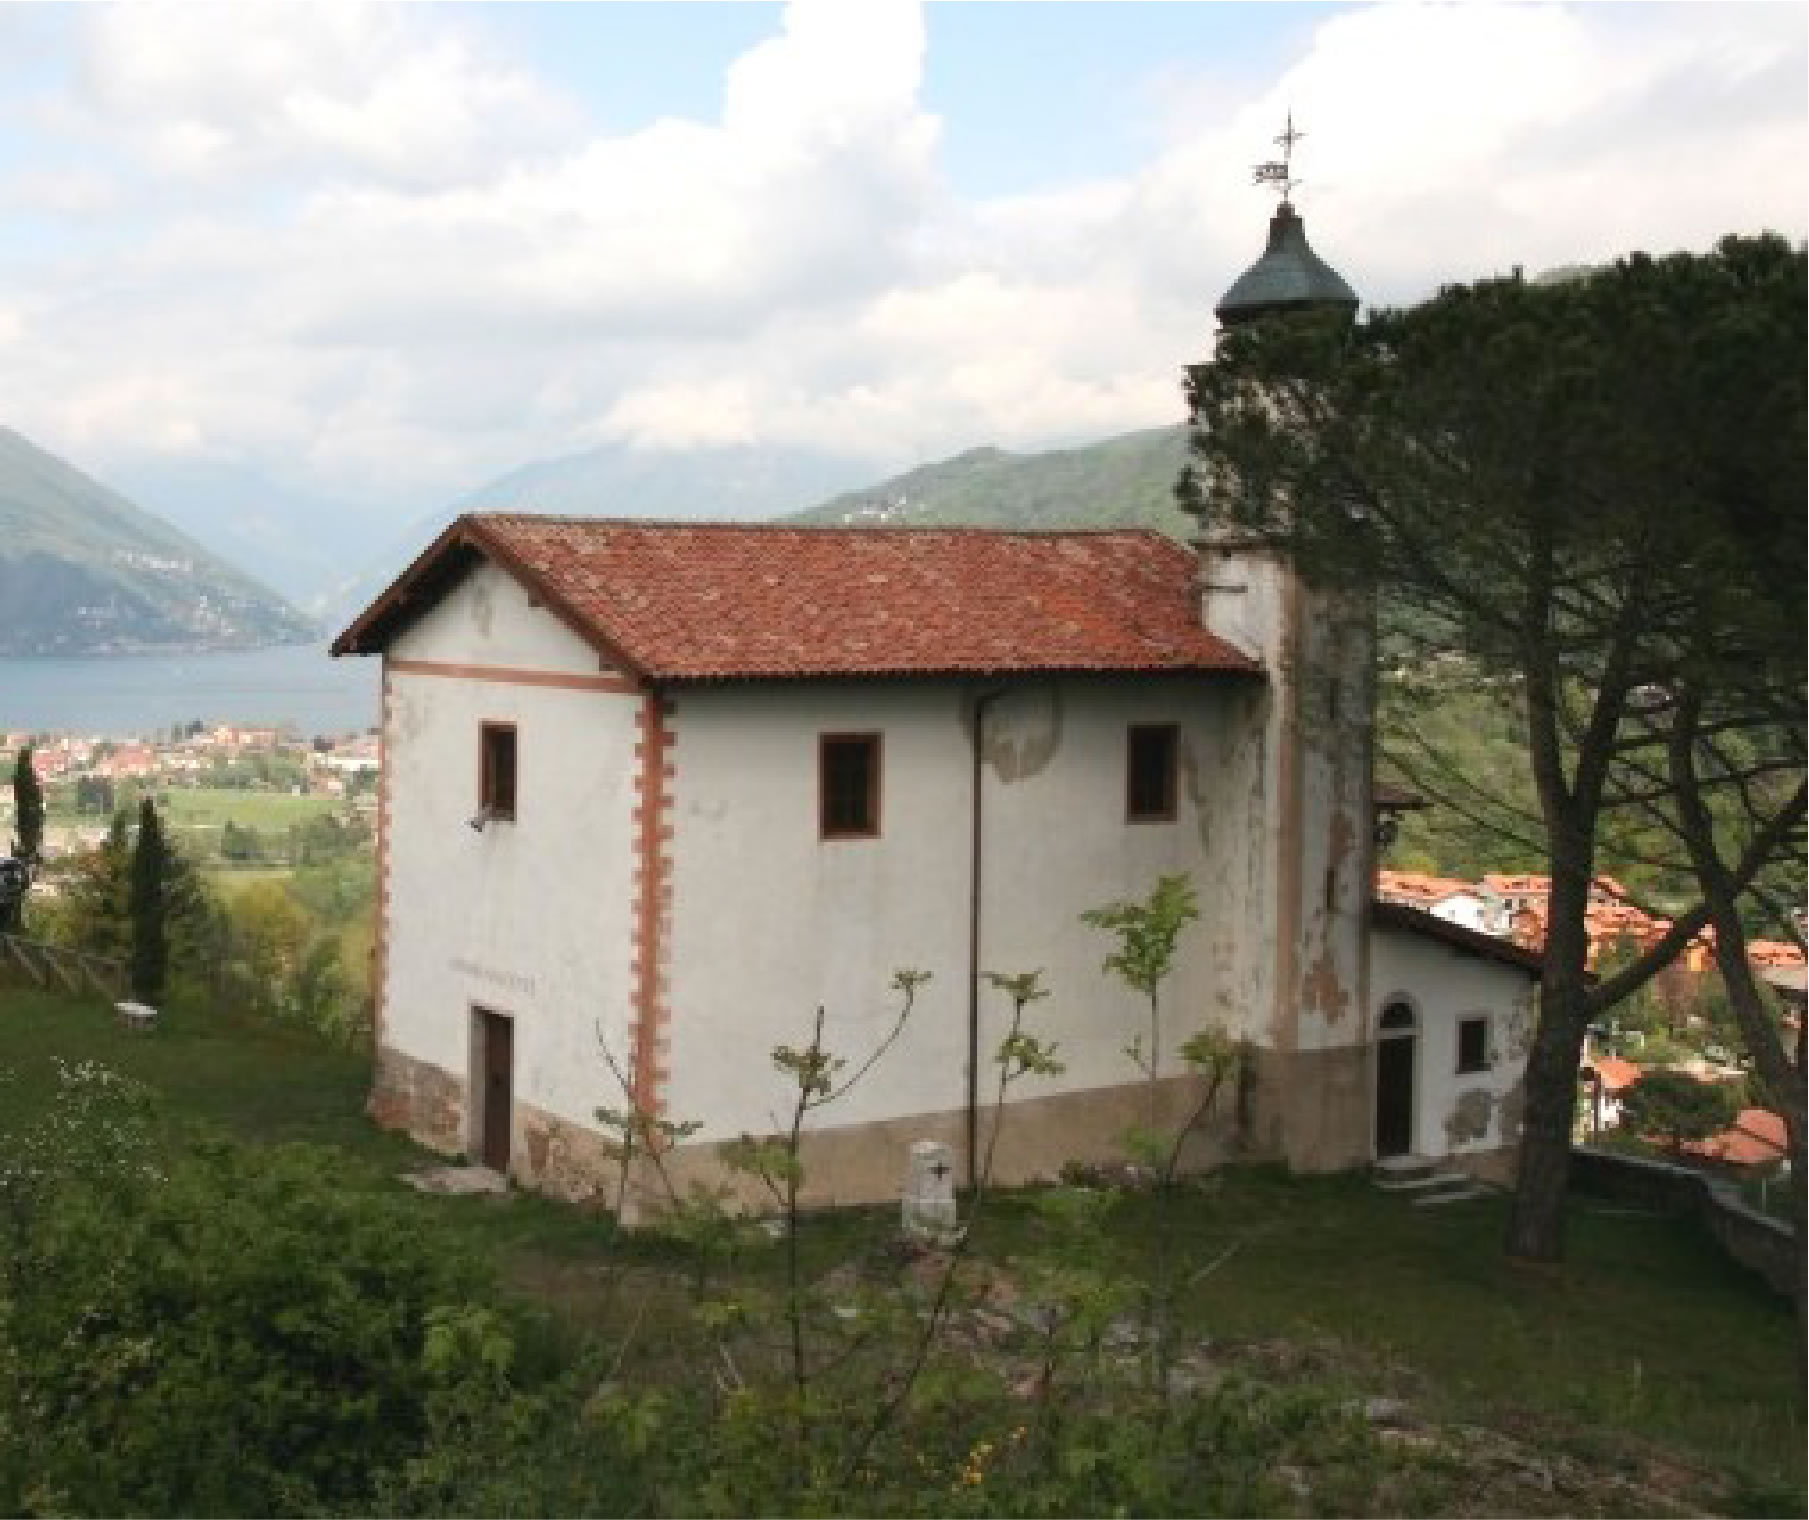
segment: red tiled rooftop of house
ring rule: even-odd
[[[1701,1141],[1685,1143],[1684,1149],[1694,1155],[1737,1165],[1764,1165],[1782,1160],[1787,1154],[1787,1136],[1784,1122],[1778,1114],[1759,1108],[1747,1108],[1740,1112],[1733,1126]]]
[[[1255,663],[1199,625],[1194,554],[1151,530],[1013,532],[952,528],[824,528],[782,525],[683,524],[478,513],[458,519],[333,645],[335,655],[378,651],[425,604],[481,556],[505,566],[615,662],[650,678],[671,680],[1043,671],[1257,671]]]
[[[1643,1068],[1634,1063],[1613,1056],[1603,1056],[1589,1063],[1597,1075],[1604,1091],[1612,1093],[1620,1092],[1639,1080],[1643,1073]]]
[[[1395,896],[1417,903],[1435,902],[1456,895],[1477,890],[1468,882],[1421,873],[1383,869],[1377,872],[1377,890],[1383,894]]]
[[[1805,964],[1805,954],[1803,948],[1793,943],[1763,940],[1750,940],[1747,947],[1749,958],[1755,966],[1768,967],[1801,966]]]

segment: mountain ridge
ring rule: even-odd
[[[1021,454],[985,445],[911,469],[868,487],[847,491],[783,520],[790,522],[857,525],[979,526],[1023,529],[1145,527],[1185,540],[1196,527],[1174,501],[1174,486],[1187,457],[1187,428],[1177,424],[1123,434],[1088,444]]]
[[[0,428],[0,656],[166,653],[251,648],[301,641],[317,636],[317,625],[265,587],[168,523],[7,426]]]

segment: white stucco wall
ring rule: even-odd
[[[1497,916],[1491,913],[1488,906],[1480,895],[1468,893],[1455,893],[1431,904],[1427,911],[1442,919],[1479,932],[1487,933],[1498,932]]]
[[[1262,708],[1252,715],[1251,738],[1257,743],[1245,787],[1264,817],[1262,841],[1251,859],[1250,911],[1266,915],[1248,927],[1268,952],[1266,967],[1251,966],[1246,986],[1270,1000],[1263,1042],[1283,1051],[1326,1052],[1362,1046],[1372,1034],[1364,993],[1367,949],[1364,914],[1372,883],[1371,722],[1373,640],[1368,612],[1360,601],[1312,592],[1280,556],[1248,546],[1207,544],[1202,553],[1202,619],[1207,628],[1258,659],[1270,676]]]
[[[1459,950],[1430,937],[1391,927],[1372,930],[1371,965],[1371,1025],[1389,1003],[1404,1001],[1416,1012],[1415,1095],[1412,1150],[1424,1156],[1435,1157],[1496,1149],[1512,1140],[1501,1124],[1501,1104],[1521,1083],[1533,1031],[1536,981],[1524,971]],[[1489,1018],[1489,1070],[1460,1075],[1457,1070],[1459,1020],[1478,1015]],[[1455,1140],[1446,1127],[1465,1094],[1486,1093],[1490,1103],[1484,1132]]]
[[[515,1098],[588,1125],[599,1103],[620,1101],[596,1048],[599,1023],[619,1056],[628,1052],[638,696],[633,694],[404,671],[397,662],[424,662],[595,677],[600,663],[592,650],[501,573],[484,568],[454,590],[392,645],[386,761],[390,799],[388,865],[391,896],[383,1034],[386,1044],[463,1078],[471,1071],[471,1007],[479,1005],[514,1019]],[[512,722],[517,728],[517,817],[475,831],[466,825],[479,805],[479,729],[483,722]]]
[[[833,1126],[964,1106],[966,1099],[971,792],[970,687],[943,682],[746,684],[675,693],[671,935],[669,945],[670,1114],[706,1122],[705,1139],[770,1128],[785,1091],[768,1060],[774,1043],[804,1044],[816,1006],[827,1009],[826,1043],[856,1064],[887,1029],[895,1003],[886,984],[900,966],[932,972],[906,1036],[862,1087],[817,1122]],[[986,714],[982,971],[1042,970],[1052,995],[1031,1010],[1035,1032],[1059,1043],[1067,1074],[1019,1092],[1045,1094],[1140,1080],[1121,1048],[1143,1024],[1144,1006],[1099,969],[1110,942],[1078,922],[1079,912],[1115,897],[1146,894],[1161,873],[1190,872],[1201,890],[1204,923],[1188,931],[1168,998],[1165,1071],[1184,1035],[1220,1003],[1209,923],[1231,910],[1218,891],[1250,829],[1250,798],[1226,793],[1228,684],[1221,678],[1124,678],[1017,682]],[[881,837],[822,842],[818,824],[818,743],[821,733],[872,731],[883,734]],[[1125,819],[1126,725],[1171,721],[1182,725],[1181,792],[1174,822],[1130,824]],[[1005,997],[989,988],[982,993],[982,1096],[991,1089],[991,1058],[1009,1015]]]
[[[533,603],[524,587],[504,569],[483,562],[392,642],[388,653],[392,659],[482,664],[490,667],[593,675],[610,670],[591,646],[552,612]]]
[[[1295,705],[1294,746],[1299,771],[1298,872],[1292,887],[1298,948],[1293,992],[1293,1049],[1324,1051],[1361,1045],[1371,1037],[1374,1024],[1364,1000],[1368,946],[1365,911],[1373,889],[1370,724],[1372,645],[1368,612],[1361,603],[1296,587],[1278,593],[1296,609],[1292,633],[1272,662]],[[1288,871],[1280,872],[1282,893],[1289,892]],[[1289,745],[1285,733],[1275,741],[1281,750]]]

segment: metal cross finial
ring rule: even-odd
[[[1282,149],[1283,156],[1280,160],[1261,163],[1255,166],[1253,180],[1257,184],[1272,184],[1278,186],[1284,205],[1290,200],[1293,191],[1302,181],[1292,177],[1291,160],[1294,145],[1307,134],[1294,128],[1290,110],[1287,115],[1285,129],[1274,140]]]

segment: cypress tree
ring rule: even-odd
[[[134,999],[156,1005],[162,997],[168,971],[167,888],[172,863],[154,802],[148,797],[141,801],[137,837],[132,855],[129,898],[132,929],[131,980]]]
[[[32,758],[32,749],[26,745],[17,752],[12,783],[15,805],[16,852],[20,859],[36,862],[41,853],[45,813],[44,801]]]

